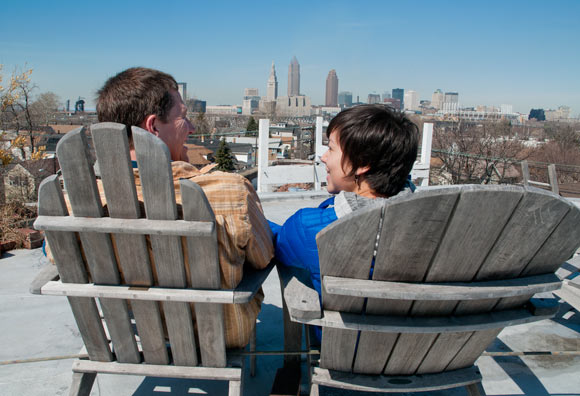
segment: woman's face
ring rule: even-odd
[[[344,160],[345,170],[342,166],[342,161],[343,155],[339,141],[339,133],[332,131],[329,140],[328,149],[321,158],[322,162],[326,165],[327,177],[326,179],[328,192],[334,194],[344,191],[351,192],[356,191],[357,186],[353,176],[345,176],[350,172],[351,168],[350,161]]]

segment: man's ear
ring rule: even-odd
[[[141,126],[141,128],[142,128],[155,135],[156,136],[158,136],[158,132],[156,127],[156,123],[158,119],[157,115],[152,114],[147,116],[146,117]]]

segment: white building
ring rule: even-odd
[[[444,101],[445,96],[441,89],[437,89],[432,95],[431,106],[438,110],[442,109]]]
[[[419,109],[419,93],[413,90],[406,90],[404,94],[404,106],[405,110],[418,111]]]
[[[206,114],[214,114],[231,115],[235,115],[241,112],[241,107],[236,105],[217,105],[215,106],[206,106]]]
[[[281,97],[278,97],[276,101],[276,115],[280,116],[297,117],[310,116],[312,112],[311,99],[307,96],[285,96]]]

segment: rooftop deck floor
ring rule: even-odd
[[[66,395],[70,386],[72,358],[65,357],[79,353],[82,342],[66,299],[61,297],[37,296],[28,293],[29,283],[46,261],[40,249],[30,251],[18,250],[3,255],[0,261],[0,270],[3,275],[0,280],[0,395]],[[503,331],[487,352],[553,352],[574,351],[576,355],[554,354],[516,356],[480,357],[478,364],[483,375],[483,387],[488,395],[580,395],[580,314],[564,302],[556,319],[512,327]],[[107,396],[184,395],[188,394],[227,395],[227,383],[213,381],[165,379],[145,377],[98,375],[91,395]],[[265,298],[258,324],[258,350],[283,350],[283,333],[281,319],[281,299],[277,274],[274,270],[264,285]],[[326,196],[313,194],[289,196],[282,200],[263,197],[263,206],[267,217],[272,221],[281,222],[299,208],[318,205]],[[269,394],[276,371],[282,364],[282,356],[263,356],[258,359],[257,376],[245,378],[244,393],[248,396]],[[463,388],[444,392],[430,392],[429,395],[465,395]],[[348,393],[321,387],[322,395],[344,395]],[[47,358],[47,361],[10,363],[39,358]]]

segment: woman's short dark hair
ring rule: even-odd
[[[331,120],[327,129],[327,138],[334,132],[338,132],[338,140],[343,154],[341,166],[345,169],[345,161],[349,161],[352,167],[350,172],[347,176],[353,177],[357,169],[363,167],[370,167],[363,176],[373,190],[379,195],[389,197],[399,193],[403,188],[417,156],[418,144],[418,127],[402,113],[383,105],[360,105],[342,111],[336,117]]]
[[[157,70],[140,67],[134,67],[123,71],[110,78],[98,92],[97,107],[98,121],[103,122],[115,122],[125,124],[131,141],[131,126],[139,126],[150,115],[157,115],[163,122],[167,122],[167,117],[174,103],[170,92],[178,89],[175,79],[170,75]]]

